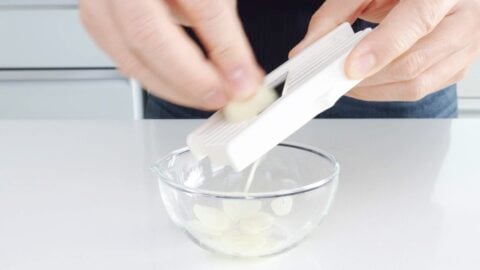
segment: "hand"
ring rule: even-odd
[[[480,0],[327,0],[312,18],[306,37],[290,53],[294,55],[344,21],[354,22],[358,17],[371,22],[380,23],[378,27],[360,42],[347,58],[345,70],[348,76],[355,79],[367,78],[346,95],[359,99],[370,101],[417,101],[430,94],[463,79],[469,66],[480,54]]]
[[[152,93],[162,98],[181,105],[207,110],[214,110],[223,107],[229,99],[243,99],[253,95],[264,74],[258,66],[243,30],[232,1],[216,0],[81,0],[79,4],[82,21],[99,46],[104,49],[115,62],[121,72],[130,77],[136,78]],[[203,54],[201,50],[186,34],[178,23],[180,21],[187,23],[194,29],[208,52],[208,60]],[[177,19],[170,15],[177,14]]]

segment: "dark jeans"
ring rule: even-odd
[[[268,7],[260,8],[254,8],[254,4],[243,1],[239,1],[239,12],[243,22],[245,30],[249,38],[254,51],[261,66],[268,72],[272,70],[287,60],[288,51],[302,39],[306,31],[310,17],[317,7],[307,5],[300,8],[283,8],[273,9]],[[453,85],[432,94],[417,102],[366,102],[347,97],[342,98],[330,109],[320,114],[317,118],[451,118],[457,116],[457,101],[456,86]],[[213,112],[205,112],[176,105],[147,94],[145,117],[151,119],[192,118],[208,118]],[[375,27],[375,25],[359,20],[352,27],[357,31],[369,27]],[[192,38],[198,41],[192,32],[188,31]]]

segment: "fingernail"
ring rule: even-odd
[[[219,107],[223,106],[226,102],[227,100],[226,95],[221,91],[215,90],[210,92],[204,97],[204,101],[210,106],[215,107]]]
[[[360,56],[353,60],[347,72],[349,76],[353,79],[362,79],[369,75],[369,74],[375,66],[377,61],[375,55],[370,52],[366,52],[368,53],[361,54]]]
[[[255,79],[253,75],[248,69],[244,68],[237,68],[228,74],[227,78],[231,85],[232,85],[233,95],[236,98],[246,98],[252,95],[255,90],[256,86]]]

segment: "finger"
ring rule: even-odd
[[[289,57],[293,57],[314,42],[344,22],[348,22],[353,23],[362,11],[367,7],[371,0],[326,0],[317,12],[315,12],[310,21],[306,35],[303,40],[292,49],[289,54]]]
[[[368,101],[417,101],[423,98],[427,95],[443,88],[456,82],[459,77],[457,74],[463,75],[463,70],[470,65],[475,50],[474,46],[469,46],[454,54],[437,64],[428,69],[423,73],[412,80],[368,87],[358,87],[349,92],[347,96]]]
[[[384,19],[379,26],[363,39],[352,52],[347,59],[346,64],[346,72],[348,76],[354,79],[362,79],[379,71],[389,63],[409,49],[420,39],[432,31],[436,26],[448,13],[452,8],[456,2],[455,0],[425,0],[421,1],[415,0],[405,0],[399,2]]]
[[[97,43],[110,57],[115,63],[119,70],[127,76],[136,78],[148,89],[155,95],[180,105],[205,109],[217,109],[224,105],[213,98],[200,103],[188,96],[181,95],[181,92],[174,91],[171,86],[166,85],[159,77],[145,67],[145,65],[131,53],[125,45],[112,19],[112,15],[108,6],[105,1],[94,1],[82,0],[79,5],[80,15],[83,23],[88,31]]]
[[[362,20],[367,21],[373,23],[379,23],[386,17],[393,7],[397,5],[399,1],[403,1],[401,0],[390,0],[378,1],[373,0],[375,1],[370,1],[370,4],[363,10],[359,16]]]
[[[190,22],[189,22],[180,10],[176,4],[176,0],[165,0],[166,3],[168,3],[168,6],[171,13],[172,20],[173,20],[178,24],[180,24],[186,26],[191,26]],[[225,0],[225,1],[232,10],[236,10],[237,3],[236,0]]]
[[[186,26],[191,26],[191,25],[179,9],[177,5],[175,5],[176,0],[166,0],[167,3],[169,3],[170,12],[171,14],[171,18],[175,23],[180,24]],[[225,0],[230,8],[235,11],[235,10],[237,6],[237,0]]]
[[[467,28],[460,26],[461,22],[457,16],[453,15],[449,15],[436,27],[434,31],[421,39],[411,48],[380,71],[372,76],[362,81],[359,86],[363,87],[411,80],[418,76],[426,70],[437,63],[469,45],[467,39],[469,33]]]
[[[183,96],[190,96],[199,104],[216,97],[218,103],[226,103],[223,80],[214,67],[203,55],[199,48],[190,40],[180,27],[170,21],[168,12],[162,1],[150,0],[135,1],[125,0],[118,0],[109,2],[114,14],[114,20],[120,32],[122,38],[131,53],[141,61],[150,70],[174,90],[181,92]]]
[[[255,92],[259,85],[263,76],[256,62],[252,51],[239,19],[234,9],[231,8],[231,3],[221,0],[172,0],[178,8],[191,24],[208,51],[209,56],[229,83],[228,92],[231,97],[236,98],[245,98],[250,96]]]
[[[80,14],[83,22],[86,28],[100,47],[106,52],[115,63],[120,72],[127,76],[136,78],[141,81],[143,85],[160,97],[185,106],[194,105],[191,101],[181,96],[174,92],[159,79],[158,76],[154,76],[134,55],[130,53],[124,44],[114,24],[108,7],[104,1],[95,2],[92,7],[92,1],[84,0],[80,2]]]

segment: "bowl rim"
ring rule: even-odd
[[[163,177],[159,172],[159,164],[174,156],[190,152],[189,147],[184,147],[173,151],[158,160],[151,168],[159,180],[171,187],[182,192],[209,197],[224,199],[239,199],[244,200],[265,199],[274,198],[297,195],[317,189],[325,185],[339,176],[340,170],[340,165],[335,157],[331,154],[323,149],[303,144],[291,142],[283,142],[274,147],[288,147],[312,153],[328,161],[333,166],[333,172],[326,177],[312,183],[292,189],[264,192],[250,192],[246,194],[243,192],[226,192],[214,191],[198,188],[189,187],[178,183],[167,177]]]

